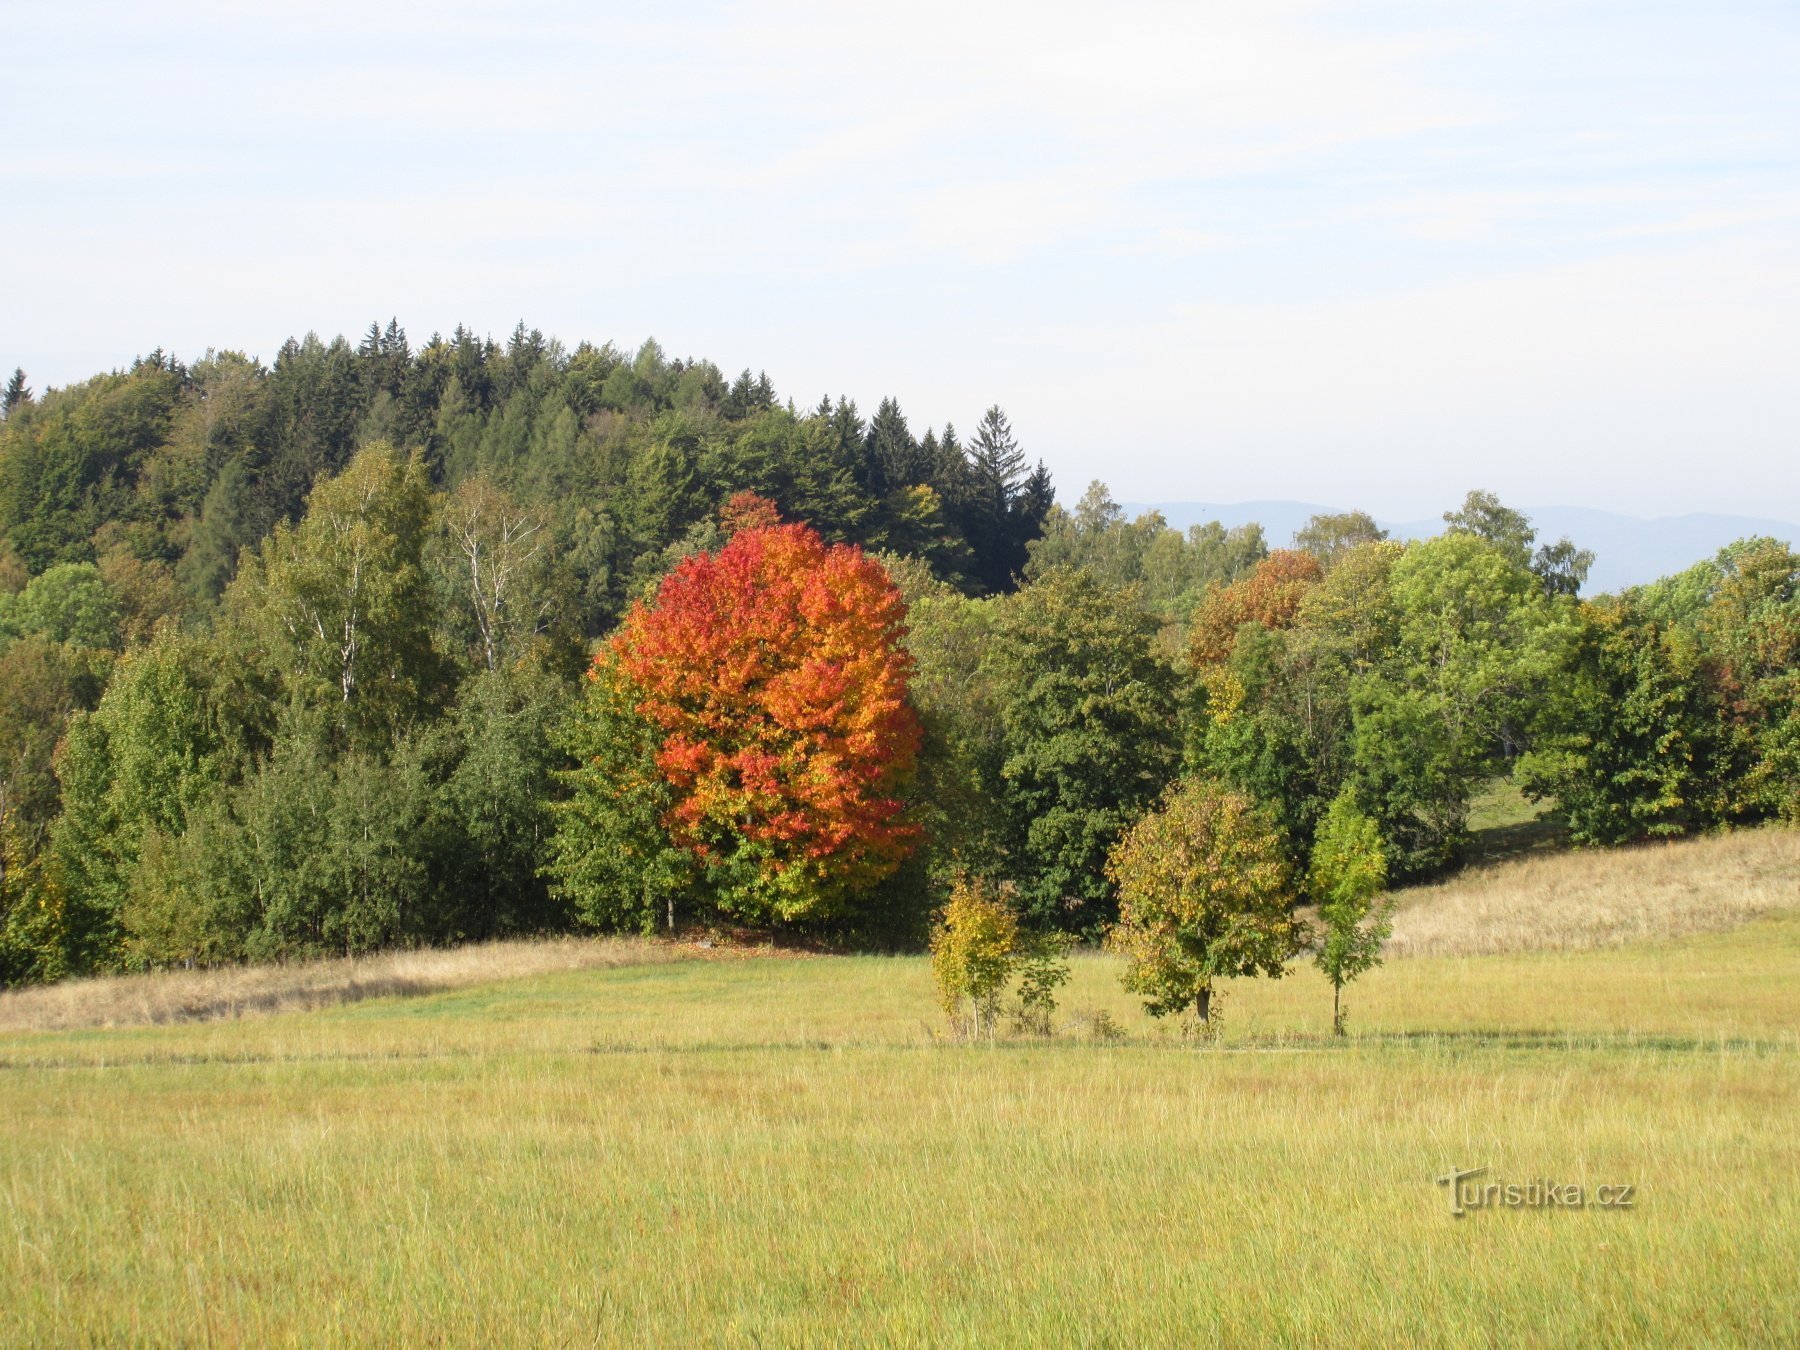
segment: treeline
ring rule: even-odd
[[[349,343],[291,342],[270,370],[229,354],[185,366],[161,356],[38,400],[14,377],[0,436],[0,969],[7,983],[92,970],[299,956],[541,931],[747,922],[881,946],[917,943],[958,878],[1000,883],[1029,926],[1095,935],[1119,914],[1109,858],[1129,830],[1168,803],[1226,789],[1268,816],[1297,872],[1305,871],[1326,820],[1366,822],[1390,881],[1426,876],[1458,862],[1478,786],[1503,772],[1563,814],[1577,843],[1602,845],[1767,819],[1800,811],[1800,557],[1777,540],[1745,540],[1678,576],[1616,596],[1578,598],[1590,557],[1483,493],[1472,493],[1437,539],[1400,545],[1360,514],[1316,518],[1290,548],[1271,550],[1260,531],[1126,519],[1099,484],[1064,511],[993,408],[966,443],[950,427],[915,438],[891,399],[866,424],[843,398],[800,413],[748,372],[729,383],[710,365],[584,346],[571,353],[521,329],[504,348],[459,333],[413,352],[394,325]],[[905,649],[867,688],[910,687],[904,755],[881,761],[839,689],[847,656],[896,641]],[[903,629],[867,568],[833,543],[868,549],[905,602]],[[858,636],[788,643],[767,624],[826,623]],[[843,592],[775,582],[797,569],[861,579]],[[676,633],[659,614],[684,617],[688,670],[658,668]],[[796,741],[799,689],[821,700]],[[708,659],[731,661],[730,679],[708,681]],[[808,544],[772,521],[810,525]]]
[[[0,406],[0,569],[35,576],[60,563],[97,564],[138,622],[170,610],[205,613],[226,589],[241,552],[300,514],[314,484],[343,471],[356,448],[378,440],[419,450],[434,486],[449,488],[479,475],[541,512],[579,627],[591,637],[613,626],[629,598],[666,569],[669,557],[708,535],[716,511],[734,491],[753,490],[833,539],[924,557],[938,574],[974,594],[1006,589],[1054,499],[1048,472],[1028,466],[999,409],[991,409],[965,443],[952,425],[915,434],[895,399],[883,399],[870,419],[843,396],[804,410],[780,401],[766,374],[727,379],[712,362],[669,358],[653,340],[632,354],[584,343],[571,352],[521,324],[504,346],[461,329],[415,349],[395,322],[372,326],[361,342],[289,339],[268,369],[238,352],[209,353],[191,366],[157,351],[124,370],[36,398],[16,371]]]

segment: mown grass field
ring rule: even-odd
[[[1351,1039],[1329,1039],[1330,990],[1312,970],[1229,990],[1223,1041],[1199,1047],[1138,1013],[1106,957],[1080,958],[1061,1005],[1070,1030],[1051,1042],[944,1043],[924,960],[774,956],[568,969],[481,986],[240,1020],[0,1035],[1,1342],[332,1343],[1111,1343],[1794,1343],[1800,1340],[1800,910],[1730,929],[1602,950],[1398,959],[1350,990]],[[1454,1218],[1437,1174],[1483,1165],[1500,1179],[1636,1186],[1631,1210],[1492,1211]],[[1123,1040],[1092,1036],[1095,1011],[1115,1020]]]

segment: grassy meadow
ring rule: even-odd
[[[1227,988],[1222,1038],[1200,1045],[1141,1015],[1106,956],[1078,957],[1053,1040],[944,1041],[924,959],[767,955],[599,942],[586,954],[494,956],[492,981],[459,972],[283,1011],[280,999],[221,1005],[204,1021],[98,988],[56,1013],[0,998],[1,1342],[316,1343],[1102,1343],[1793,1343],[1800,1338],[1800,1129],[1800,872],[1781,873],[1793,837],[1746,836],[1739,847],[1699,840],[1691,875],[1733,886],[1745,867],[1768,870],[1772,898],[1749,915],[1726,903],[1675,935],[1596,944],[1548,925],[1538,949],[1398,957],[1347,991],[1351,1037],[1329,1038],[1330,989],[1312,969]],[[1631,1209],[1451,1211],[1439,1174],[1484,1165],[1493,1179],[1636,1187]],[[1492,872],[1470,880],[1488,892],[1413,894],[1406,910],[1504,910]],[[1520,872],[1519,905],[1550,883]]]

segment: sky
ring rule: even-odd
[[[1577,505],[1649,516],[1710,511],[1800,520],[1800,6],[1558,0],[1441,3],[1174,3],[628,5],[85,3],[3,3],[0,368],[24,367],[36,388],[79,380],[159,346],[191,360],[213,346],[271,359],[290,333],[351,334],[396,315],[415,341],[462,323],[503,338],[519,319],[567,342],[613,340],[767,371],[784,397],[898,398],[914,426],[973,423],[997,402],[1070,501],[1096,476],[1122,501],[1306,499],[1403,519],[1434,515],[1480,485],[1515,503]]]

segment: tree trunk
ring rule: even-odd
[[[1341,984],[1334,983],[1333,1031],[1335,1036],[1342,1038],[1345,1034],[1340,1006]]]
[[[1201,989],[1198,994],[1196,1003],[1198,1019],[1202,1027],[1209,1025],[1210,1019],[1210,1007],[1212,992],[1209,985]]]

